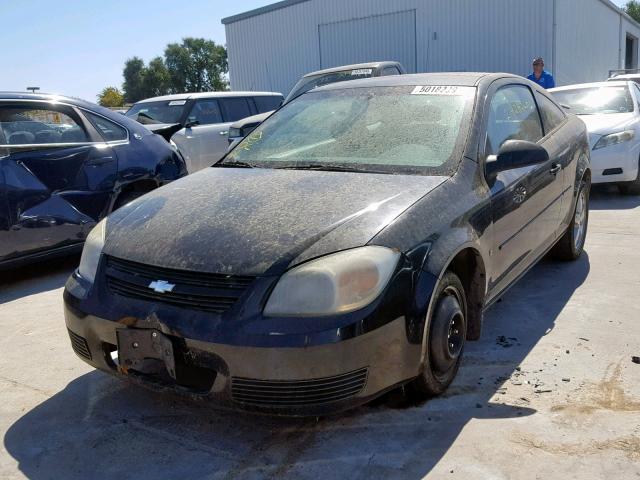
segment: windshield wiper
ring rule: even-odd
[[[375,173],[382,174],[389,174],[393,172],[363,168],[353,166],[325,164],[319,163],[314,163],[312,164],[304,164],[290,165],[282,167],[273,167],[279,169],[302,170],[324,171],[341,172]]]
[[[223,161],[213,165],[213,167],[224,168],[255,168],[255,166],[246,162],[238,161]]]

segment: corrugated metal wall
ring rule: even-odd
[[[574,59],[573,53],[586,39],[597,43],[601,30],[618,38],[620,16],[597,0],[478,0],[311,0],[228,24],[226,30],[232,89],[271,90],[287,93],[301,75],[327,66],[340,64],[348,59],[364,62],[366,53],[371,55],[370,60],[401,60],[409,71],[504,71],[519,74],[529,74],[532,57],[545,56],[548,68],[554,67],[554,7],[556,1],[557,38],[576,47],[556,49],[558,67],[565,83],[584,76],[606,75],[611,55],[617,66],[618,46],[612,47],[609,40],[595,50],[598,58]],[[598,19],[595,27],[574,18],[590,15]],[[571,23],[558,21],[559,16],[576,19]],[[378,20],[385,18],[392,21],[383,28]],[[395,52],[398,58],[382,58]],[[414,26],[408,18],[411,14],[415,15]],[[614,28],[611,17],[619,24]]]
[[[609,71],[624,67],[626,32],[630,33],[640,39],[640,29],[600,1],[589,1],[589,8],[585,8],[585,0],[556,0],[557,35],[556,48],[556,81],[560,84],[578,83],[605,80]]]
[[[329,68],[342,65],[389,59],[393,59],[402,63],[408,72],[416,73],[416,14],[415,9],[401,12],[397,12],[329,23],[319,25],[320,62],[321,68]]]

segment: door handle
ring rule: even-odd
[[[228,135],[229,132],[227,131],[221,131],[218,133],[222,136]]]
[[[555,163],[550,170],[551,175],[557,175],[560,171],[562,167],[561,166],[559,163]]]

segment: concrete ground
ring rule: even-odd
[[[445,397],[416,405],[407,404],[399,393],[338,417],[302,420],[287,420],[223,413],[173,397],[165,397],[119,381],[86,366],[71,350],[63,322],[61,289],[77,258],[0,274],[0,430],[3,438],[0,454],[0,478],[65,479],[108,478],[198,479],[267,478],[329,478],[572,479],[640,479],[640,366],[630,360],[640,352],[640,198],[596,191],[592,198],[591,221],[585,255],[577,263],[542,262],[488,312],[482,341],[469,344],[460,374]]]

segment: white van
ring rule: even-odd
[[[273,110],[279,107],[283,100],[282,94],[273,92],[206,92],[169,95],[146,99],[136,103],[126,112],[126,116],[138,121],[157,133],[162,134],[173,143],[184,156],[188,171],[192,173],[216,163],[226,153],[228,145],[227,137],[230,124],[246,117]]]

